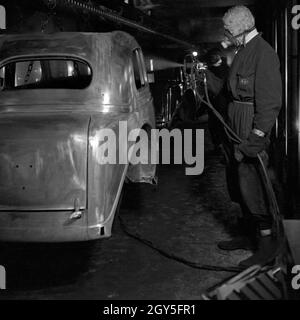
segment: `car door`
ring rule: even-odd
[[[148,137],[149,138],[147,142],[148,154],[144,156],[147,157],[147,164],[142,164],[140,163],[133,166],[129,166],[127,176],[131,181],[136,182],[147,182],[152,183],[154,179],[155,175],[156,168],[155,164],[151,163],[150,159],[152,159],[151,154],[153,150],[151,152],[151,144],[150,133],[149,128],[154,128],[155,125],[154,114],[153,100],[148,83],[146,70],[143,56],[142,52],[140,48],[135,48],[132,53],[132,63],[134,75],[134,86],[133,90],[135,103],[134,104],[134,112],[138,118],[139,128],[147,129]]]

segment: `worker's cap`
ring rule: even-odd
[[[255,24],[255,19],[252,13],[247,7],[243,6],[235,6],[231,8],[225,13],[225,14],[223,18],[224,26],[225,30],[227,30],[234,36],[235,36],[253,28],[254,28]]]

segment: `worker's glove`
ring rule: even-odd
[[[248,157],[255,158],[261,152],[267,148],[269,144],[269,139],[266,137],[261,137],[252,132],[251,132],[247,140],[245,140],[240,144],[238,146],[238,150],[242,152],[242,154]]]

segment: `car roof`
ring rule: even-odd
[[[112,47],[117,44],[121,47],[133,49],[139,46],[138,45],[134,38],[125,32],[119,31],[113,31],[115,32],[101,33],[65,32],[54,33],[50,34],[37,33],[25,34],[18,34],[4,35],[0,36],[0,61],[16,57],[24,56],[45,55],[58,55],[75,56],[86,60],[93,64],[98,62],[99,54],[110,54]]]

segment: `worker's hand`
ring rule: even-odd
[[[236,160],[236,161],[240,162],[244,159],[244,155],[243,154],[239,149],[239,145],[234,145],[234,156]]]
[[[259,153],[267,148],[269,144],[269,139],[266,137],[261,137],[251,132],[248,139],[242,142],[238,147],[238,148],[245,156],[253,158],[257,157]]]

